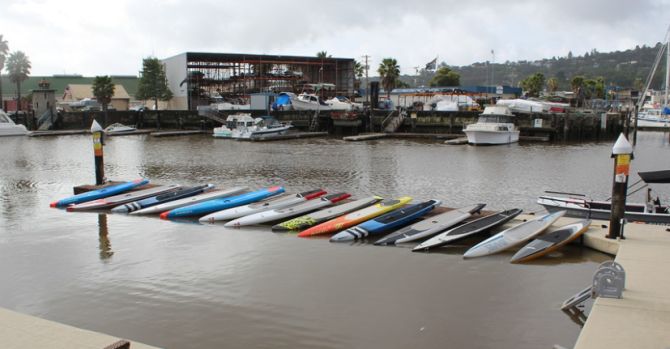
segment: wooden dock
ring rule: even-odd
[[[365,134],[361,134],[353,136],[349,136],[343,137],[343,140],[348,141],[363,141],[379,139],[388,137],[390,135],[386,133],[363,133]]]
[[[80,129],[76,130],[61,130],[39,131],[33,131],[28,133],[29,138],[30,137],[41,137],[54,136],[75,135],[90,134],[90,130],[83,129]]]
[[[311,138],[320,137],[324,137],[328,136],[328,132],[297,132],[293,133],[289,133],[281,135],[272,135],[264,136],[249,138],[240,138],[236,140],[243,141],[260,142],[271,141],[275,141],[296,139]]]
[[[212,134],[212,131],[208,130],[174,130],[172,131],[160,131],[152,132],[149,134],[153,137],[167,137],[182,136],[202,134]]]
[[[136,129],[136,130],[125,132],[119,133],[105,134],[106,137],[112,137],[127,136],[136,135],[149,134],[156,131],[156,129]]]

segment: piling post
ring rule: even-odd
[[[102,185],[104,182],[104,173],[103,150],[104,141],[103,136],[103,130],[99,123],[94,119],[91,126],[91,130],[93,142],[94,156],[95,167],[96,185]]]
[[[614,165],[614,177],[612,189],[612,200],[609,230],[607,237],[608,239],[624,238],[623,233],[624,218],[628,181],[630,166],[630,161],[633,157],[633,148],[622,132],[612,149],[612,156],[615,160]]]

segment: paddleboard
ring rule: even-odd
[[[305,237],[317,235],[334,233],[353,226],[386,213],[403,206],[411,201],[412,197],[402,197],[398,199],[389,199],[381,201],[381,202],[354,212],[330,220],[305,230],[298,234],[299,237]]]
[[[245,216],[227,223],[225,226],[243,226],[256,224],[260,224],[268,222],[277,221],[284,218],[294,216],[321,208],[332,204],[350,197],[350,194],[344,193],[339,193],[337,194],[332,194],[318,199],[312,200],[284,208],[268,210]]]
[[[213,188],[212,184],[182,188],[177,188],[177,189],[166,193],[140,200],[135,201],[114,207],[111,211],[114,213],[128,213],[163,203],[197,195]]]
[[[447,229],[463,221],[468,218],[474,213],[479,211],[487,204],[478,204],[456,209],[433,216],[410,226],[398,230],[376,241],[374,245],[391,245],[399,243],[405,243],[429,237]]]
[[[149,183],[149,179],[138,179],[136,180],[109,186],[99,189],[90,191],[55,201],[50,204],[50,207],[64,207],[73,204],[77,204],[119,194]]]
[[[529,261],[548,254],[571,242],[578,238],[589,229],[592,220],[583,220],[560,227],[555,230],[546,232],[541,234],[518,251],[510,260],[511,263],[519,263]]]
[[[261,200],[284,192],[284,188],[280,186],[274,186],[235,196],[216,199],[174,209],[170,211],[161,213],[160,218],[163,219],[170,219],[194,216],[198,216],[225,209],[247,204]]]
[[[509,248],[527,241],[538,235],[550,226],[554,222],[565,214],[565,211],[560,211],[552,213],[530,220],[507,229],[496,234],[476,245],[465,252],[463,258],[472,258],[490,255],[500,252]]]
[[[164,203],[154,206],[138,210],[130,213],[132,215],[155,214],[162,213],[174,209],[215,199],[235,195],[248,190],[248,187],[234,187],[229,189],[219,190],[213,190],[191,197],[181,199]]]
[[[412,251],[421,251],[442,246],[455,241],[469,237],[505,223],[520,214],[523,210],[519,209],[513,209],[495,213],[472,221],[456,227],[439,234],[427,240],[415,247]]]
[[[336,234],[329,240],[332,242],[342,242],[356,240],[365,238],[371,235],[379,234],[407,224],[421,217],[429,212],[442,202],[438,200],[431,200],[417,204],[409,205],[401,207],[378,217],[359,224],[354,227],[347,229]]]
[[[383,199],[378,196],[372,196],[370,197],[360,199],[333,207],[317,211],[283,222],[273,226],[272,230],[276,232],[297,231],[303,230],[337,217],[371,205]]]
[[[170,185],[166,186],[157,186],[146,189],[128,192],[109,197],[86,202],[78,204],[71,205],[66,208],[69,212],[75,211],[94,210],[98,210],[105,209],[123,204],[129,202],[153,196],[174,190],[180,187],[179,185]]]
[[[199,219],[200,222],[212,222],[224,220],[231,220],[248,215],[272,209],[285,207],[300,203],[320,196],[327,193],[321,189],[320,189],[310,191],[296,194],[281,194],[264,200],[259,202],[227,209],[211,213]],[[230,224],[226,224],[227,227],[234,226]]]

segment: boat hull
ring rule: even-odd
[[[609,203],[603,202],[580,199],[575,199],[551,197],[543,196],[538,199],[537,203],[545,208],[549,212],[566,211],[566,217],[583,218],[601,220],[609,220],[611,215],[611,209],[608,207]],[[627,204],[624,218],[630,221],[659,224],[670,225],[670,212],[662,213],[652,213],[644,212],[644,205],[640,204]]]
[[[498,145],[514,143],[519,141],[519,131],[487,131],[481,130],[473,131],[465,130],[464,133],[466,134],[469,144],[480,145]]]

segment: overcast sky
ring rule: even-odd
[[[415,66],[423,66],[437,56],[449,65],[465,65],[492,59],[491,50],[495,51],[495,62],[538,59],[552,56],[580,55],[594,48],[601,52],[629,49],[642,44],[652,45],[663,40],[670,21],[670,0],[619,0],[501,1],[475,0],[463,1],[385,0],[297,1],[225,0],[60,0],[0,0],[0,31],[12,51],[23,50],[32,62],[32,75],[74,74],[93,75],[136,75],[141,68],[142,57],[166,58],[186,51],[278,54],[312,56],[323,49],[333,56],[360,59],[365,53],[371,56],[371,67],[374,72],[382,58],[396,57],[403,73],[413,73]]]

